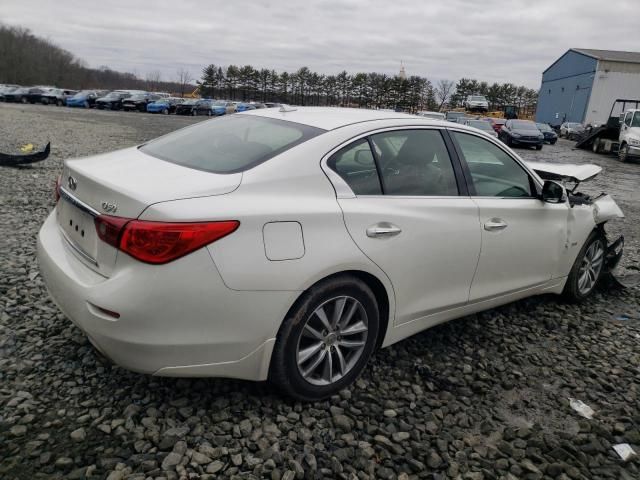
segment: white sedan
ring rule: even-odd
[[[82,159],[66,160],[57,191],[60,199],[39,233],[38,252],[41,273],[54,301],[106,357],[131,370],[162,376],[210,376],[272,381],[288,394],[302,400],[322,399],[353,383],[374,351],[442,322],[536,294],[563,293],[577,301],[590,295],[600,278],[621,256],[622,239],[608,244],[602,223],[623,214],[608,195],[595,198],[569,192],[561,184],[541,177],[578,181],[596,175],[598,166],[527,166],[513,151],[476,129],[399,113],[353,109],[283,107],[279,109],[261,109],[202,122],[136,147]]]

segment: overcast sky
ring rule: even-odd
[[[304,65],[320,73],[363,72],[397,73],[402,59],[408,75],[417,74],[431,79],[468,77],[480,80],[517,83],[538,89],[542,71],[570,47],[631,50],[640,48],[640,29],[638,25],[638,0],[618,0],[608,3],[597,0],[252,0],[0,0],[0,22],[27,27],[70,51],[93,67],[107,65],[114,69],[133,72],[143,77],[150,71],[161,70],[163,80],[174,80],[177,68],[186,67],[197,78],[205,65],[247,65],[293,71]]]

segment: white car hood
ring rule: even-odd
[[[567,180],[581,182],[589,180],[601,173],[602,169],[600,166],[592,164],[557,164],[542,162],[535,162],[527,161],[526,164],[544,179],[555,180]]]

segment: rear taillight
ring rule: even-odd
[[[59,201],[60,197],[61,177],[61,175],[56,178],[55,185],[54,198],[56,203]]]
[[[101,215],[94,220],[99,237],[105,242],[143,262],[154,264],[161,264],[170,262],[224,237],[235,231],[239,225],[239,221],[227,221],[184,223],[173,223],[155,222],[134,220],[125,218]]]

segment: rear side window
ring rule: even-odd
[[[362,139],[343,148],[333,155],[328,161],[328,165],[342,177],[356,195],[380,195],[382,192],[373,154],[366,139]]]
[[[244,115],[233,115],[203,122],[193,126],[179,130],[159,138],[140,147],[143,152],[169,162],[187,167],[220,174],[241,172],[249,169],[274,157],[324,132],[325,130],[301,124],[264,117]]]
[[[388,195],[415,196],[458,196],[458,190],[454,170],[448,152],[441,134],[438,130],[397,130],[373,135],[371,139],[378,155],[384,193]]]

